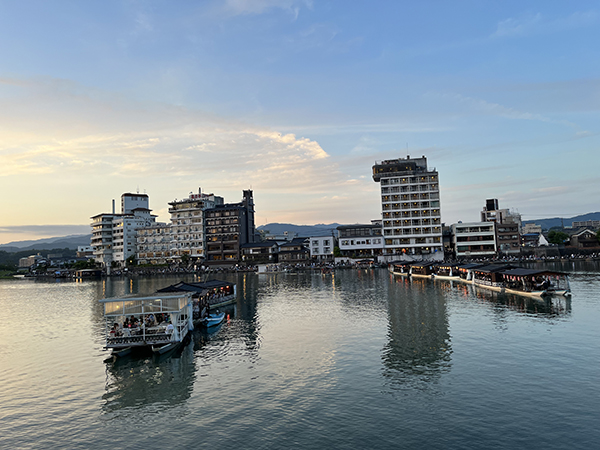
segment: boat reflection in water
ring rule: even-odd
[[[516,311],[536,316],[557,316],[571,313],[571,297],[554,296],[552,297],[536,298],[526,297],[505,293],[498,293],[491,291],[485,291],[477,289],[472,289],[472,293],[478,300],[492,304],[495,308],[509,308]]]
[[[388,294],[388,309],[389,317],[388,340],[382,351],[383,373],[390,383],[392,388],[404,390],[427,389],[440,378],[442,374],[450,370],[452,353],[449,330],[446,297],[437,291],[432,281],[427,279],[414,279],[402,277],[391,277],[392,284]]]
[[[196,376],[196,368],[193,345],[184,345],[178,353],[158,356],[150,354],[146,356],[133,356],[121,358],[106,363],[106,391],[102,398],[105,402],[102,408],[104,413],[111,414],[130,409],[149,408],[153,406],[159,407],[163,410],[177,406],[185,402],[190,398]]]

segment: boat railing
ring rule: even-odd
[[[106,340],[108,345],[115,344],[142,344],[150,342],[155,343],[163,343],[170,342],[172,335],[165,333],[157,333],[155,334],[142,334],[130,336],[120,336],[110,337]]]

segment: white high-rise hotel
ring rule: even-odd
[[[384,241],[383,257],[385,261],[402,260],[443,260],[443,248],[438,173],[434,168],[428,169],[426,157],[414,158],[408,157],[378,162],[373,166],[373,180],[381,183],[382,225]]]

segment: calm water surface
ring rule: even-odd
[[[238,283],[238,303],[228,310],[231,319],[211,335],[195,332],[192,342],[175,358],[126,358],[116,363],[105,363],[102,311],[99,297],[151,292],[181,278],[121,279],[82,283],[21,280],[0,282],[0,448],[172,448],[179,446],[190,448],[487,448],[596,448],[600,439],[600,303],[600,270],[594,262],[553,268],[571,271],[572,301],[537,302],[440,281],[394,279],[384,270],[340,271],[332,275],[302,273],[267,275],[246,274],[222,276]]]

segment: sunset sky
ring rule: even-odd
[[[90,216],[111,210],[111,201],[125,192],[146,192],[158,220],[168,221],[167,203],[201,188],[233,202],[241,200],[242,189],[253,188],[256,206],[256,223],[289,222],[298,224],[367,222],[380,217],[379,185],[371,179],[372,164],[383,159],[425,155],[439,173],[443,222],[477,221],[486,198],[498,198],[501,206],[519,211],[524,220],[599,211],[600,159],[600,4],[595,1],[367,1],[271,0],[142,1],[21,1],[0,1],[0,189],[1,195],[0,243],[89,232]]]

